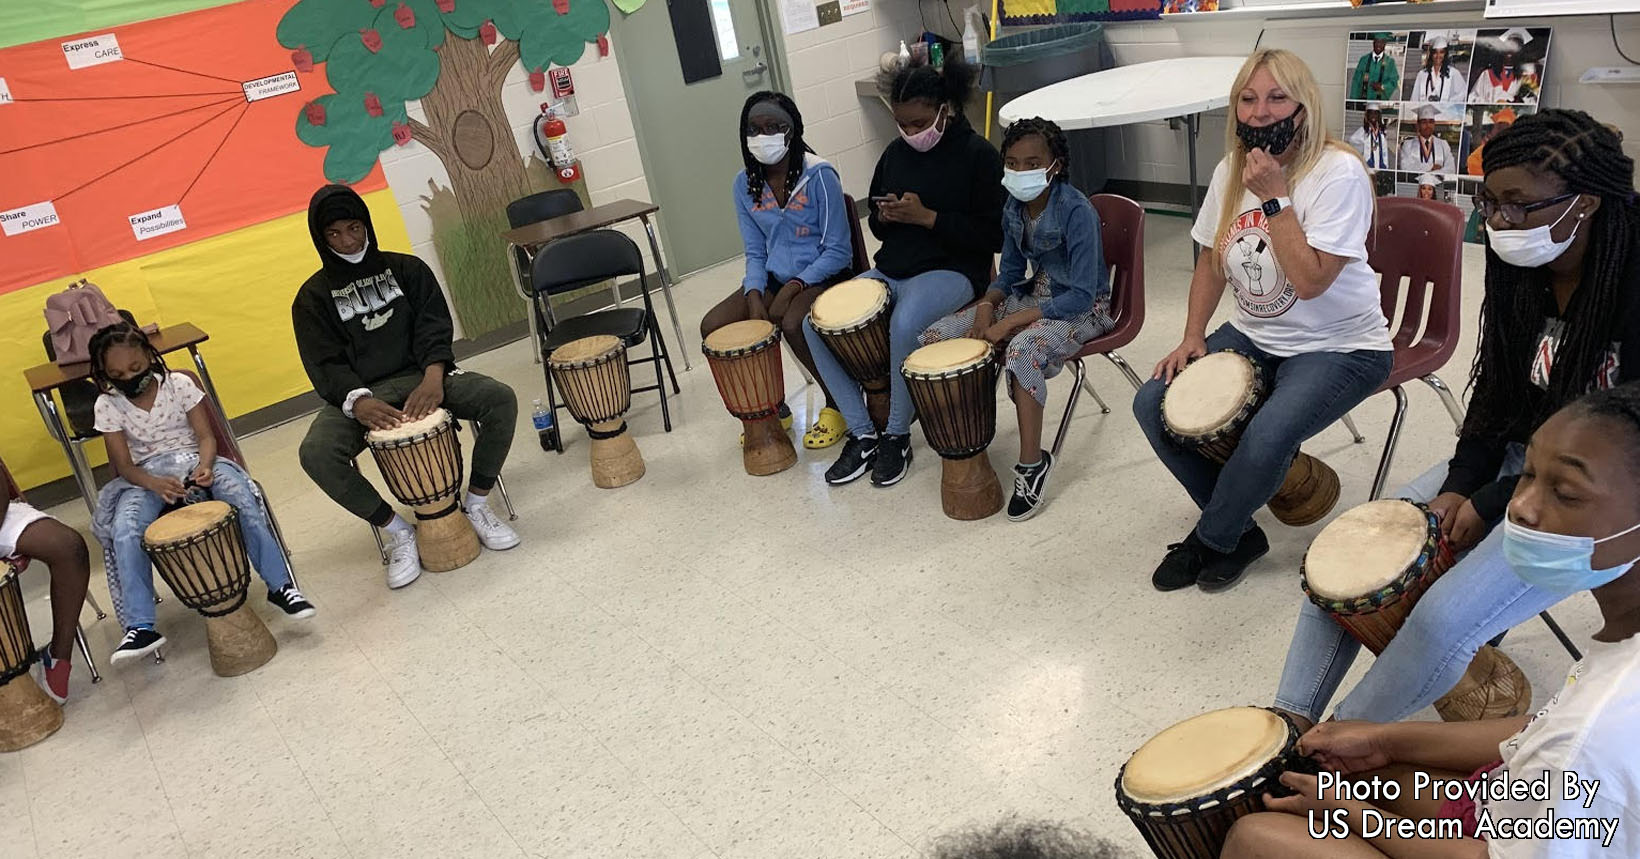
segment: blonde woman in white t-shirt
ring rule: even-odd
[[[1191,236],[1203,247],[1191,281],[1184,338],[1155,368],[1154,377],[1135,395],[1134,412],[1157,453],[1202,512],[1184,540],[1171,546],[1153,575],[1153,585],[1163,592],[1198,584],[1207,591],[1223,590],[1237,582],[1249,564],[1268,551],[1268,540],[1251,516],[1276,493],[1302,442],[1343,416],[1385,380],[1394,361],[1387,323],[1380,308],[1378,277],[1367,264],[1366,241],[1372,225],[1374,195],[1370,177],[1360,157],[1345,143],[1331,136],[1311,111],[1324,103],[1312,73],[1295,54],[1270,48],[1250,55],[1230,90],[1235,119],[1227,131],[1226,156],[1217,166]],[[1174,443],[1164,432],[1160,403],[1168,382],[1191,361],[1212,351],[1239,351],[1263,368],[1270,393],[1244,432],[1233,455],[1223,466]],[[1229,321],[1209,335],[1206,328],[1229,285],[1233,298]]]
[[[1531,586],[1565,596],[1589,590],[1604,621],[1558,693],[1533,716],[1466,722],[1324,721],[1300,737],[1299,750],[1319,761],[1331,785],[1335,775],[1362,795],[1346,797],[1309,774],[1286,773],[1280,781],[1298,795],[1266,800],[1269,812],[1244,817],[1231,829],[1223,859],[1380,859],[1596,859],[1640,856],[1640,710],[1640,502],[1640,382],[1632,382],[1579,399],[1550,418],[1533,434],[1505,521],[1503,550],[1515,575]]]
[[[161,356],[137,326],[121,322],[98,331],[89,344],[93,380],[103,392],[95,403],[95,428],[103,435],[110,462],[121,479],[110,483],[100,492],[95,529],[112,531],[98,536],[108,548],[109,584],[117,615],[126,632],[111,658],[115,664],[146,655],[167,642],[155,628],[155,598],[150,559],[141,546],[144,530],[170,507],[209,496],[236,507],[249,557],[268,587],[268,601],[293,618],[309,618],[316,610],[293,584],[288,567],[248,475],[231,462],[219,460],[203,393],[188,375],[169,372]]]

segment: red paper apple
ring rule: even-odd
[[[436,6],[441,13],[448,14],[454,11],[456,4],[455,0],[436,0]]]
[[[533,91],[540,92],[544,90],[546,85],[546,79],[544,71],[538,67],[529,72],[529,83]]]
[[[367,92],[364,97],[364,105],[367,112],[371,117],[381,117],[383,114],[383,109],[379,97],[373,92]]]
[[[369,0],[371,6],[375,8],[382,8],[385,4],[386,0]]]
[[[313,126],[321,126],[325,125],[326,119],[326,111],[324,106],[316,102],[308,102],[305,107],[304,112],[308,123]]]
[[[378,52],[382,46],[382,40],[379,32],[374,29],[365,29],[360,31],[361,36],[361,40],[366,48],[372,53]]]
[[[402,29],[412,29],[415,25],[415,15],[414,10],[401,1],[394,12],[394,19]]]
[[[314,67],[313,57],[310,51],[303,45],[291,53],[291,58],[295,68],[300,72],[305,73],[311,72]]]
[[[487,20],[479,27],[479,35],[484,45],[489,46],[495,45],[498,39],[498,31],[492,20]]]
[[[396,145],[403,146],[410,142],[413,138],[412,129],[406,124],[401,122],[395,121],[392,126],[392,135]]]
[[[558,15],[566,15],[569,10],[569,0],[552,0],[552,4]]]
[[[610,53],[610,45],[606,34],[599,34],[597,38],[597,45],[600,58],[607,58]]]

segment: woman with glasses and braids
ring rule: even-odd
[[[701,321],[702,339],[724,325],[752,318],[773,321],[810,377],[819,380],[826,397],[826,406],[803,440],[807,449],[829,448],[843,437],[845,422],[816,367],[801,327],[810,306],[824,288],[849,276],[853,253],[848,209],[837,169],[811,151],[803,139],[804,123],[795,103],[783,93],[765,91],[752,94],[743,105],[737,134],[745,168],[735,176],[730,190],[745,248],[745,274],[741,286],[710,310]],[[790,409],[782,402],[779,414],[784,427],[791,427]]]
[[[1392,495],[1428,503],[1455,551],[1468,552],[1426,592],[1392,642],[1333,714],[1338,718],[1386,722],[1404,719],[1450,691],[1483,643],[1558,603],[1564,596],[1529,585],[1510,573],[1500,522],[1523,467],[1526,439],[1551,414],[1590,390],[1603,390],[1640,377],[1640,210],[1636,201],[1633,161],[1623,153],[1618,135],[1582,111],[1556,109],[1525,116],[1489,141],[1484,154],[1484,186],[1474,200],[1485,221],[1487,260],[1479,349],[1471,373],[1472,398],[1454,455]],[[1319,719],[1360,647],[1325,613],[1305,599],[1275,702],[1305,723]]]

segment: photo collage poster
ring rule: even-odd
[[[1343,136],[1362,156],[1373,173],[1377,195],[1433,198],[1457,205],[1470,220],[1465,240],[1478,241],[1479,219],[1473,216],[1473,196],[1480,188],[1482,153],[1487,140],[1519,117],[1538,110],[1548,57],[1551,29],[1544,27],[1483,28],[1350,32],[1346,52],[1346,94]]]

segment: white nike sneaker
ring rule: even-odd
[[[484,547],[493,551],[500,551],[513,548],[521,542],[520,536],[509,526],[486,504],[471,506],[466,513]]]
[[[389,560],[386,572],[386,583],[389,588],[396,589],[409,585],[421,575],[422,569],[420,564],[419,553],[413,532],[399,533],[388,531],[386,537]]]

